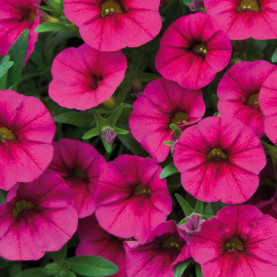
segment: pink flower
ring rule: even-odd
[[[184,230],[186,233],[192,235],[196,234],[200,231],[205,220],[202,220],[202,216],[198,214],[192,213],[191,215],[186,217],[187,221],[186,223],[180,226],[180,229]]]
[[[78,233],[80,242],[76,250],[76,256],[87,255],[93,255],[100,256],[114,263],[118,266],[119,270],[113,277],[126,277],[126,257],[125,250],[123,244],[124,240],[116,237],[108,233],[100,227],[94,215],[84,219],[79,220]]]
[[[261,86],[266,79],[277,67],[265,61],[256,61],[254,62],[241,62],[233,66],[228,70],[220,81],[217,90],[217,94],[219,98],[218,107],[220,113],[222,117],[235,118],[239,120],[254,131],[257,135],[262,136],[264,135],[264,116],[259,105],[259,94]]]
[[[183,88],[196,89],[201,88],[207,85],[213,80],[217,73],[225,68],[229,63],[232,51],[231,43],[227,35],[217,27],[214,19],[210,16],[203,12],[199,12],[194,14],[184,16],[176,20],[166,31],[161,39],[160,46],[155,61],[156,67],[159,73],[166,78],[178,82]]]
[[[77,48],[68,48],[64,50],[56,56],[53,62],[51,71],[53,79],[49,86],[49,95],[52,100],[58,103],[60,106],[72,109],[83,110],[89,109],[98,105],[111,97],[124,78],[127,67],[127,62],[126,58],[122,52],[115,52],[111,53],[99,52],[91,48],[88,45],[84,44]]]
[[[103,164],[104,165],[105,161],[104,157],[97,152],[94,147],[89,144],[74,140],[64,138],[59,141],[53,143],[54,147],[54,156],[49,168],[50,169],[58,173],[64,180],[67,185],[73,190],[75,199],[74,206],[78,213],[78,217],[82,218],[91,215],[95,209],[95,202],[94,195],[95,187],[98,181]]]
[[[80,34],[86,43],[92,47],[100,51],[116,51],[126,47],[138,47],[148,42],[158,35],[162,26],[161,18],[158,9],[159,11],[160,0],[85,0],[81,2],[78,0],[64,0],[64,9],[65,15],[68,19],[79,27]]]
[[[231,40],[243,40],[250,37],[261,40],[272,39],[277,39],[277,3],[273,0],[204,0],[204,4],[208,14],[213,15],[221,27],[228,35]]]
[[[174,269],[177,264],[191,257],[188,242],[188,236],[181,230],[177,226],[175,221],[171,220],[160,224],[151,232],[145,241],[137,242],[133,241],[127,242],[123,242],[126,250],[126,268],[128,277],[144,277],[148,276],[163,277],[174,277]]]
[[[174,163],[181,175],[181,181],[184,188],[197,199],[208,202],[220,201],[231,204],[244,202],[250,198],[258,188],[259,182],[258,174],[262,170],[266,163],[266,157],[261,142],[251,129],[245,126],[237,120],[233,119],[225,119],[218,117],[209,117],[204,119],[197,125],[187,128],[181,135],[176,145],[174,157]]]
[[[277,188],[274,195],[270,200],[261,202],[257,204],[257,206],[264,214],[268,214],[276,219],[277,219]]]
[[[205,221],[200,232],[196,235],[192,236],[191,245],[191,254],[194,260],[200,264],[205,277],[237,277],[244,276],[259,277],[264,276],[271,277],[275,277],[277,273],[277,221],[273,218],[267,215],[263,215],[255,206],[244,205],[242,206],[230,206],[222,208],[218,213],[216,218],[212,218]]]
[[[53,156],[53,148],[51,144],[55,133],[55,127],[50,114],[41,101],[34,97],[22,95],[16,92],[9,90],[2,90],[0,93],[0,162],[1,169],[0,178],[0,189],[8,190],[18,182],[28,182],[32,181],[40,175],[47,168],[51,161]]]
[[[266,134],[269,139],[276,145],[277,145],[277,87],[276,82],[277,74],[277,70],[273,72],[272,72],[267,79],[266,79],[261,88],[259,98],[259,103],[262,111],[265,117],[264,121],[265,131]]]
[[[200,120],[205,112],[205,105],[203,101],[201,90],[192,90],[184,89],[176,83],[162,78],[156,80],[149,83],[146,87],[143,94],[134,104],[134,109],[129,120],[130,129],[132,134],[148,153],[150,153],[154,160],[161,162],[165,160],[169,153],[170,147],[162,143],[165,141],[171,141],[176,139],[172,131],[168,126],[173,123],[182,129]]]
[[[29,37],[27,54],[25,60],[27,61],[34,49],[35,43],[38,38],[38,34],[33,31],[38,27],[40,19],[39,8],[35,5],[40,5],[41,0],[0,0],[0,38],[1,42],[0,47],[0,55],[5,56],[10,48],[15,42],[21,34],[25,29],[29,29]]]
[[[52,252],[57,251],[70,239],[77,229],[77,215],[73,205],[73,193],[64,183],[61,177],[52,171],[46,170],[39,178],[32,182],[28,183],[17,183],[8,194],[5,204],[0,205],[0,256],[9,260],[38,260],[47,252]]]
[[[96,191],[96,209],[95,214],[100,226],[113,235],[124,238],[134,238],[140,240],[144,239],[148,234],[152,230],[158,225],[166,220],[167,216],[170,212],[172,207],[171,199],[166,186],[166,181],[159,178],[162,169],[153,160],[129,155],[123,155],[106,164],[103,168]]]

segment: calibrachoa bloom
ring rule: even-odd
[[[218,109],[222,117],[235,118],[239,120],[247,126],[251,128],[256,134],[260,136],[264,135],[264,116],[259,105],[259,93],[263,83],[266,79],[276,68],[276,66],[265,61],[256,61],[254,62],[241,62],[231,67],[225,74],[220,81],[217,90],[217,94],[219,98]]]
[[[180,228],[186,232],[188,234],[193,235],[198,233],[201,229],[204,222],[204,220],[202,220],[202,216],[194,213],[187,217],[186,216],[187,221],[186,223],[180,226]]]
[[[167,189],[165,180],[159,178],[162,169],[153,160],[129,155],[123,155],[118,157],[112,162],[107,163],[103,168],[96,190],[96,209],[95,214],[100,226],[113,235],[124,238],[129,238],[134,237],[135,239],[142,240],[148,235],[149,231],[153,230],[157,225],[166,220],[168,214],[170,213],[172,205],[170,196]]]
[[[264,276],[271,277],[275,277],[277,273],[277,221],[270,216],[262,214],[255,206],[245,205],[243,206],[230,206],[222,208],[218,213],[216,217],[205,221],[200,232],[192,237],[190,248],[193,259],[201,265],[204,277],[229,277],[252,276],[260,277]]]
[[[128,277],[139,277],[152,276],[163,277],[165,276],[170,277],[174,277],[174,268],[178,263],[186,260],[191,256],[189,251],[188,236],[181,230],[177,226],[175,221],[171,220],[160,224],[151,232],[149,234],[146,240],[139,242],[132,241],[124,242],[124,244],[126,251],[126,269]]]
[[[75,199],[74,206],[78,213],[78,217],[82,218],[91,215],[95,209],[95,201],[94,197],[95,187],[98,181],[103,164],[104,165],[105,161],[104,157],[98,153],[92,145],[77,140],[67,139],[65,138],[53,143],[54,147],[54,156],[49,168],[56,172],[64,179],[66,184],[73,190]]]
[[[275,0],[204,0],[204,4],[208,14],[213,15],[221,27],[228,35],[233,40],[242,40],[250,37],[261,40],[272,39],[277,39],[277,4]]]
[[[126,277],[126,257],[125,250],[123,244],[124,240],[116,237],[108,233],[103,229],[99,225],[94,215],[84,219],[79,220],[78,231],[78,235],[80,239],[80,242],[76,250],[76,256],[87,255],[93,255],[100,256],[114,263],[118,266],[119,270],[113,277]]]
[[[259,179],[258,174],[264,167],[266,163],[266,157],[261,142],[251,129],[245,126],[236,119],[225,119],[218,117],[209,117],[204,119],[197,125],[189,127],[184,130],[177,142],[174,157],[174,163],[181,175],[181,181],[184,188],[196,198],[207,202],[211,202],[220,200],[225,203],[240,203],[246,201],[254,194],[258,187],[259,183]]]
[[[269,139],[276,145],[277,145],[277,84],[276,86],[277,71],[274,71],[264,82],[260,91],[259,99],[259,103],[262,111],[265,117],[264,121],[265,131],[266,134]]]
[[[0,55],[5,56],[10,48],[15,42],[21,34],[25,29],[29,29],[29,37],[27,54],[25,60],[27,60],[33,51],[35,43],[38,38],[38,33],[33,32],[39,24],[40,19],[39,8],[35,5],[40,5],[41,0],[0,0],[0,38],[1,42],[0,47]]]
[[[165,32],[160,42],[160,46],[155,61],[156,67],[160,74],[167,79],[175,81],[185,88],[194,89],[202,88],[211,82],[219,71],[223,70],[229,63],[232,51],[231,43],[228,37],[217,25],[212,17],[203,12],[199,12],[194,14],[184,16],[176,20]]]
[[[78,0],[64,0],[64,12],[66,17],[72,22],[78,26],[81,35],[85,42],[95,49],[102,51],[116,51],[126,47],[138,47],[148,42],[157,36],[162,26],[161,18],[159,12],[160,0],[86,0],[81,2]]]
[[[144,91],[144,94],[138,98],[133,105],[134,109],[130,117],[129,124],[132,135],[138,140],[143,147],[157,162],[161,162],[165,160],[170,150],[168,146],[163,144],[164,141],[174,141],[176,138],[169,126],[172,122],[173,123],[183,130],[186,127],[200,120],[205,112],[205,107],[202,96],[201,90],[192,90],[184,89],[176,83],[162,78],[160,78],[147,85]]]
[[[53,148],[51,144],[55,133],[55,127],[50,114],[41,101],[34,97],[22,95],[16,92],[9,90],[2,90],[0,93],[0,161],[1,168],[0,179],[0,189],[8,190],[18,182],[28,182],[32,181],[40,175],[47,168],[51,161],[53,156]]]
[[[39,178],[32,182],[28,183],[17,183],[8,194],[5,204],[0,205],[0,256],[9,260],[38,260],[47,252],[51,252],[58,251],[73,235],[77,228],[78,217],[73,206],[73,194],[70,188],[63,182],[62,178],[52,171],[46,170]]]
[[[110,98],[124,78],[127,65],[127,60],[123,53],[119,51],[110,53],[100,52],[91,48],[88,45],[84,44],[77,48],[68,48],[64,50],[56,56],[53,62],[51,71],[53,79],[49,86],[49,96],[61,106],[72,109],[85,110],[96,106]]]

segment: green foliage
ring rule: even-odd
[[[182,277],[185,272],[189,266],[192,262],[192,259],[189,259],[185,261],[178,264],[177,265],[174,270],[174,277]]]
[[[192,214],[194,210],[191,206],[182,196],[177,193],[176,192],[175,196],[185,215],[188,216]]]
[[[94,123],[93,117],[89,114],[85,112],[80,112],[75,111],[71,112],[68,112],[57,115],[54,119],[54,121],[59,123],[70,124],[79,127],[86,127],[91,126],[92,123]]]
[[[177,139],[179,138],[182,132],[179,127],[178,128],[175,124],[171,124],[169,125],[170,129],[172,129],[173,130]]]
[[[53,252],[49,253],[52,258],[56,263],[60,263],[66,259],[67,253],[67,245],[65,244],[59,251],[55,252]]]
[[[47,277],[49,276],[43,273],[42,272],[42,268],[32,268],[30,269],[29,269],[22,271],[15,275],[15,277]]]
[[[196,264],[195,267],[196,277],[203,277],[203,272],[202,274],[201,266],[198,264]]]
[[[118,271],[118,267],[114,264],[109,261],[97,256],[75,256],[77,257],[68,258],[67,260],[70,264],[71,270],[77,274],[79,274],[83,276],[92,277],[109,276],[116,273]]]
[[[21,78],[24,63],[27,51],[29,35],[29,30],[25,30],[20,36],[17,40],[12,46],[9,51],[8,54],[10,57],[11,61],[15,62],[14,63],[8,73],[7,86],[7,88],[15,86],[18,84]]]
[[[276,48],[272,56],[271,60],[274,64],[275,63],[277,62],[277,48]]]
[[[171,162],[166,165],[163,169],[160,175],[160,178],[163,179],[167,178],[167,177],[172,175],[178,173],[178,171],[173,162],[172,160]]]
[[[35,30],[36,33],[51,32],[55,32],[64,30],[68,30],[68,28],[65,24],[59,23],[42,23],[44,24],[40,24]]]

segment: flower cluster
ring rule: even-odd
[[[185,1],[165,0],[0,0],[0,74],[0,209],[0,254],[5,268],[13,265],[13,261],[21,261],[22,268],[8,270],[13,277],[26,276],[65,276],[168,277],[194,276],[215,277],[277,277],[277,77],[277,0],[201,0]],[[34,265],[25,261],[37,261]]]

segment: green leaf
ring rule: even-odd
[[[160,175],[160,179],[163,179],[174,174],[178,173],[178,171],[173,162],[171,162],[165,166],[162,171]]]
[[[211,203],[207,203],[204,210],[204,214],[208,214],[206,215],[213,214],[214,213],[212,208]]]
[[[54,121],[59,123],[70,124],[79,127],[86,127],[90,126],[94,119],[86,113],[84,112],[80,112],[75,111],[71,112],[68,112],[57,115],[54,119]]]
[[[2,190],[0,190],[0,204],[4,204],[6,202],[6,198],[7,192],[6,192]]]
[[[126,134],[128,135],[118,135],[117,137],[124,145],[125,146],[135,155],[145,157],[147,156],[147,154],[143,149],[139,143],[133,138],[131,134]]]
[[[177,193],[176,192],[175,196],[185,215],[188,216],[192,214],[194,209],[191,206],[182,196]]]
[[[12,262],[2,258],[0,258],[0,269],[10,266],[12,263]]]
[[[7,87],[7,81],[8,71],[6,71],[2,76],[0,79],[0,90],[6,89]],[[10,61],[10,57],[11,56],[7,55],[3,58],[2,59],[0,65],[1,63],[1,65]]]
[[[177,265],[174,270],[174,277],[182,277],[184,273],[191,263],[192,261],[192,259],[189,259],[185,261],[178,264]]]
[[[70,258],[66,260],[70,263],[71,269],[72,271],[83,276],[91,277],[98,276],[109,276],[114,274],[118,271],[118,267],[114,264],[109,261],[97,256],[78,256]]]
[[[184,218],[183,219],[179,221],[178,226],[182,226],[182,225],[187,223],[187,218],[186,217]]]
[[[29,35],[29,31],[28,29],[24,31],[23,31],[19,38],[17,40],[12,46],[7,54],[11,57],[9,58],[15,63],[9,71],[8,74],[7,88],[18,84],[20,80],[22,73],[23,68],[26,55],[27,51]]]
[[[177,140],[180,136],[182,132],[175,124],[170,124],[169,127],[174,131],[175,135],[177,138]]]
[[[275,63],[277,62],[277,48],[276,48],[272,56],[271,60],[274,64]]]
[[[164,141],[163,144],[169,146],[170,146],[175,142],[171,141]]]
[[[101,137],[102,142],[105,149],[107,153],[111,153],[112,151],[112,145],[109,145],[103,137]]]
[[[203,277],[203,272],[202,274],[201,266],[198,264],[195,265],[196,277]]]
[[[129,131],[128,130],[124,130],[120,128],[115,127],[113,128],[116,134],[119,135],[125,135],[129,134]]]
[[[49,276],[43,273],[42,272],[42,268],[31,268],[33,269],[28,269],[20,272],[13,277],[47,277]]]
[[[199,200],[198,199],[194,210],[195,213],[200,214],[202,215],[203,213],[204,207],[203,206],[203,202]]]
[[[65,244],[59,251],[55,252],[53,252],[49,253],[54,261],[59,264],[60,263],[65,260],[65,259],[67,255],[67,244]]]
[[[65,273],[64,274],[62,277],[76,277],[76,276],[73,272],[69,271]]]
[[[40,24],[35,30],[35,33],[51,32],[55,32],[64,30],[68,30],[67,26],[65,24],[57,23],[42,23],[44,24]]]
[[[7,72],[14,64],[14,62],[10,61],[5,63],[4,63],[0,65],[0,80]]]
[[[90,139],[94,137],[98,136],[102,133],[101,132],[98,127],[96,127],[92,129],[85,133],[82,137],[82,139],[86,139],[84,140]]]

